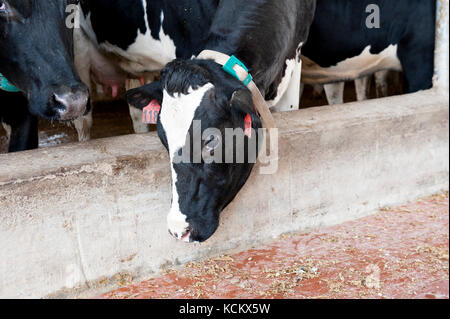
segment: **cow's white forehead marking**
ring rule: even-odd
[[[200,105],[206,92],[215,87],[210,83],[207,84],[195,90],[191,88],[188,90],[188,94],[175,94],[172,97],[165,89],[163,95],[163,101],[162,110],[160,116],[161,123],[165,131],[168,143],[170,155],[172,160],[174,155],[185,145],[187,133],[194,119],[195,113],[197,109]]]
[[[160,118],[161,124],[165,131],[170,155],[172,174],[172,205],[168,217],[168,227],[171,233],[175,235],[180,239],[186,232],[189,226],[186,220],[186,215],[183,214],[180,209],[179,197],[176,185],[178,178],[173,163],[173,158],[185,145],[187,134],[194,119],[195,113],[197,109],[200,105],[206,92],[215,87],[209,83],[195,90],[190,88],[187,94],[175,94],[171,97],[166,90],[163,94],[163,103]]]

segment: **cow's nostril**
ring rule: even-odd
[[[66,106],[65,105],[61,100],[57,94],[53,94],[51,98],[51,102],[58,111],[64,111],[66,110]]]
[[[191,230],[192,229],[188,228],[186,230],[181,233],[176,232],[172,232],[169,228],[168,232],[170,235],[181,241],[188,242],[192,241],[191,240]]]
[[[55,92],[53,95],[54,105],[56,109],[60,116],[60,120],[69,120],[74,119],[85,114],[89,97],[88,91],[82,88],[83,87],[78,87],[77,90],[71,90],[60,92]]]
[[[191,230],[189,227],[186,232],[181,236],[180,240],[186,242],[190,242],[191,238],[190,239],[191,235]]]

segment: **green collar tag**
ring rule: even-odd
[[[253,79],[251,74],[247,72],[249,71],[247,67],[245,66],[243,62],[242,62],[233,55],[232,55],[227,62],[223,67],[223,70],[233,76],[240,81],[241,81],[241,80],[234,69],[235,65],[238,65],[244,69],[248,74],[248,75],[244,81],[241,82],[243,82],[245,86],[248,86]]]
[[[17,87],[13,86],[0,72],[0,89],[9,92],[18,92],[20,91]]]

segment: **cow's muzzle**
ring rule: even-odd
[[[173,232],[169,230],[169,234],[170,234],[177,239],[184,242],[188,243],[192,242],[191,234],[191,230],[188,228],[182,233],[171,233]]]
[[[51,98],[50,104],[55,110],[60,120],[65,121],[72,120],[84,115],[87,109],[89,98],[89,92],[87,87],[83,84],[78,84],[71,87],[63,86],[60,87],[53,92],[53,96]]]

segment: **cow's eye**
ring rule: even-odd
[[[0,12],[6,12],[7,8],[7,5],[5,1],[0,0]]]
[[[216,151],[222,143],[222,139],[220,134],[211,134],[206,140],[206,141],[202,150],[202,156],[204,161],[210,163],[210,159],[215,160],[211,157],[214,157]]]
[[[205,149],[208,151],[213,151],[218,148],[221,143],[221,139],[219,135],[210,135],[206,141],[205,145]]]

